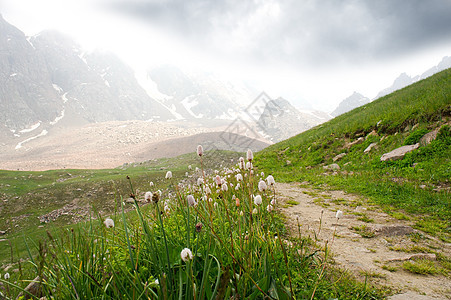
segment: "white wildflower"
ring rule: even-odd
[[[106,218],[108,219],[105,219],[104,223],[106,227],[106,228],[110,228],[114,227],[114,221],[110,218]]]
[[[198,145],[197,148],[197,154],[198,156],[202,156],[203,154],[203,147],[200,145]]]
[[[255,196],[254,197],[254,204],[257,205],[257,206],[262,204],[262,197],[259,195]]]
[[[239,182],[243,180],[242,174],[237,174],[236,176],[236,180]]]
[[[267,188],[267,187],[266,183],[262,180],[260,180],[258,184],[258,188],[260,192],[262,192],[266,190]]]
[[[240,188],[240,183],[239,183],[235,186],[235,190],[237,190],[237,192]]]
[[[336,214],[336,218],[339,219],[343,217],[343,212],[341,210],[337,210]]]
[[[275,206],[277,202],[275,198],[273,198],[270,203],[272,206]]]
[[[228,190],[228,185],[227,184],[223,184],[221,187],[222,191],[227,192]]]
[[[247,162],[246,165],[246,169],[251,170],[252,168],[253,167],[251,162]]]
[[[167,179],[171,179],[172,177],[172,172],[171,171],[167,171],[165,178]]]
[[[192,170],[192,166],[190,165],[188,165],[188,169],[191,170]]]
[[[247,159],[250,163],[253,159],[253,154],[251,149],[248,149],[247,152]]]
[[[153,187],[154,185],[153,181],[150,181],[149,183],[150,187]]]
[[[273,206],[272,205],[268,205],[267,208],[266,208],[269,213],[271,213],[273,209]]]
[[[187,201],[190,207],[191,206],[195,206],[197,204],[195,199],[194,196],[190,195],[187,196]]]
[[[275,185],[275,181],[273,176],[271,175],[269,175],[266,179],[267,183],[269,186],[273,186]]]
[[[252,212],[252,214],[257,214],[258,212],[258,211],[255,207]]]
[[[185,262],[186,262],[193,259],[193,255],[190,249],[186,248],[184,248],[181,252],[181,259]]]
[[[197,179],[197,185],[201,186],[204,182],[203,177],[202,179],[201,177]]]
[[[148,202],[150,202],[152,200],[152,196],[153,196],[152,192],[148,191],[145,193],[144,199]]]
[[[4,275],[4,279],[7,280],[11,279],[10,278],[10,274],[9,273],[5,273]]]

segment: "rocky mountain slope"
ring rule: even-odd
[[[274,100],[270,100],[266,105],[257,123],[257,128],[258,132],[273,142],[278,142],[284,140],[309,129],[321,123],[325,122],[331,118],[328,114],[322,112],[312,111],[300,111],[293,106],[286,100],[282,98],[279,98]]]
[[[370,102],[370,100],[359,93],[355,92],[352,95],[340,102],[339,106],[330,114],[335,117],[351,110],[355,108],[366,104]]]
[[[54,125],[69,113],[77,115],[88,122],[95,122],[136,119],[141,120],[155,119],[164,120],[172,118],[172,114],[164,107],[155,100],[149,97],[145,91],[138,83],[132,70],[111,53],[97,53],[85,54],[77,44],[65,36],[53,31],[46,31],[32,37],[27,37],[19,30],[0,17],[0,79],[2,83],[0,91],[0,120],[12,133],[19,134],[21,130],[26,130],[39,123],[40,130],[47,130],[46,127]]]
[[[445,55],[437,65],[432,67],[421,74],[411,77],[405,73],[401,73],[394,81],[392,85],[380,91],[374,99],[370,100],[362,95],[356,92],[351,96],[341,101],[338,106],[331,114],[335,117],[346,112],[363,105],[401,89],[414,83],[429,77],[446,69],[451,68],[451,57]]]

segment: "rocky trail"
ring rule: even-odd
[[[350,271],[359,278],[364,279],[379,286],[386,286],[391,288],[395,294],[388,299],[407,299],[411,300],[442,299],[451,299],[451,279],[448,274],[437,273],[424,275],[412,273],[403,268],[407,263],[420,261],[433,264],[438,260],[437,253],[451,258],[451,245],[443,242],[423,232],[413,229],[413,222],[408,220],[399,220],[392,217],[376,206],[370,204],[364,198],[338,191],[316,190],[299,183],[278,183],[276,189],[281,209],[287,220],[293,234],[298,234],[298,223],[302,236],[308,235],[317,242],[318,247],[324,246],[326,242],[332,254],[331,265]],[[337,210],[343,211],[343,217],[338,220],[335,215]]]

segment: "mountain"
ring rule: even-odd
[[[400,74],[395,80],[391,86],[380,91],[375,98],[376,99],[382,97],[402,88],[429,77],[437,73],[447,69],[451,67],[451,57],[446,56],[442,58],[440,63],[421,74],[413,77],[411,77],[405,73]]]
[[[411,77],[405,73],[403,73],[398,76],[390,87],[384,89],[377,94],[376,99],[382,97],[391,93],[395,91],[403,88],[417,81],[418,80],[418,76],[414,77]]]
[[[250,102],[253,98],[255,93],[247,87],[240,87],[228,82],[217,79],[211,74],[187,74],[174,66],[165,65],[150,70],[147,75],[146,81],[152,81],[158,90],[159,97],[156,98],[174,113],[178,119],[223,119],[234,120],[239,113],[244,108],[244,104]]]
[[[330,114],[335,117],[342,114],[347,112],[357,107],[361,106],[370,102],[370,100],[362,95],[356,92],[355,91],[352,95],[345,99],[341,101],[337,108]]]
[[[261,134],[273,142],[278,142],[284,140],[311,128],[330,119],[330,116],[322,112],[300,111],[293,106],[286,100],[282,98],[268,101],[257,123],[257,128],[260,134]]]
[[[133,119],[140,120],[154,119],[165,120],[172,118],[172,114],[162,105],[147,95],[146,91],[139,85],[132,70],[113,54],[97,52],[87,54],[82,51],[81,47],[67,37],[55,31],[45,31],[33,37],[27,37],[19,30],[0,17],[0,79],[1,83],[0,94],[0,120],[13,134],[20,135],[32,131],[35,127],[45,133],[52,126],[64,118],[75,118],[80,122],[96,122]]]

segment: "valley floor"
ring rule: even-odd
[[[385,213],[379,208],[368,203],[362,198],[339,191],[316,190],[299,183],[279,183],[276,188],[281,207],[293,234],[298,235],[298,223],[302,236],[309,235],[321,248],[327,243],[332,254],[331,265],[350,271],[363,280],[367,280],[379,286],[389,286],[395,294],[391,299],[451,299],[451,281],[448,273],[439,271],[435,274],[415,274],[407,270],[410,266],[421,263],[433,267],[441,257],[451,257],[451,246],[425,233],[412,229],[413,222],[406,220],[398,220]],[[335,217],[337,210],[343,210],[343,217],[339,220]]]

